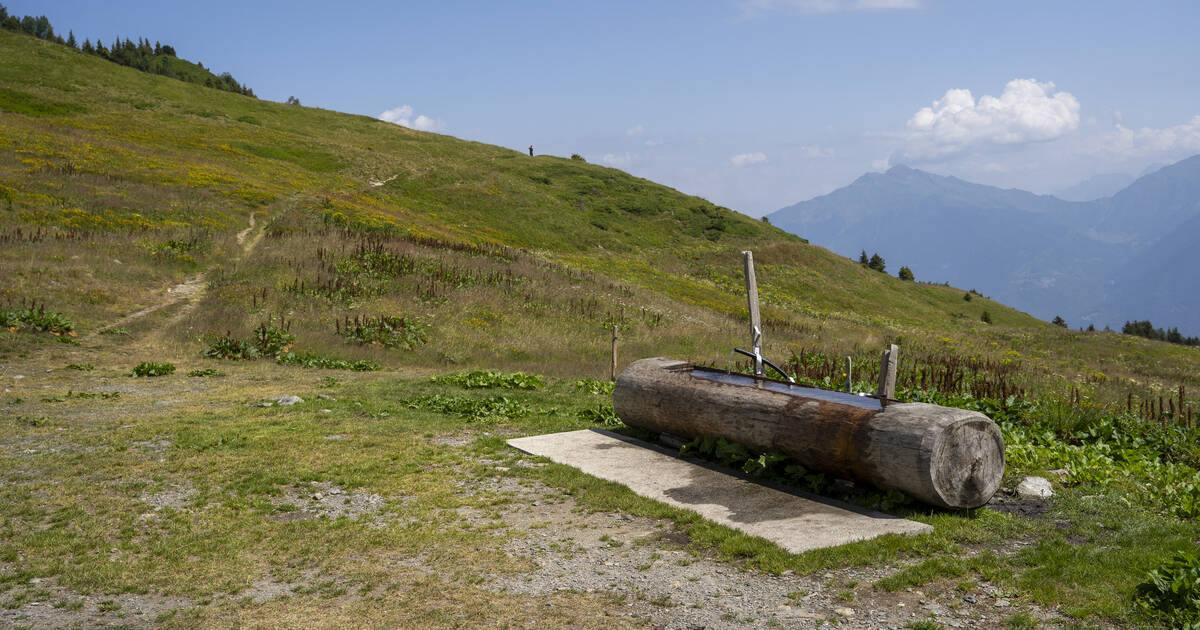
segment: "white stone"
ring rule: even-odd
[[[1016,492],[1021,498],[1030,499],[1041,499],[1053,497],[1054,493],[1051,484],[1047,479],[1040,477],[1028,476],[1023,478],[1017,487]]]
[[[277,398],[277,401],[280,406],[289,406],[304,402],[302,398],[294,395],[285,395]]]

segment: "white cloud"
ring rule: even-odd
[[[606,153],[601,159],[602,162],[613,167],[625,167],[631,162],[632,158],[628,152],[621,155],[610,153]]]
[[[921,9],[925,4],[924,0],[744,0],[742,4],[743,14],[747,16],[755,16],[767,11],[783,9],[801,13],[832,13],[854,11],[905,10]]]
[[[441,120],[424,115],[418,115],[414,118],[414,109],[408,104],[382,112],[377,118],[405,127],[425,131],[436,131],[442,129],[444,125]]]
[[[1146,127],[1139,129],[1129,129],[1118,122],[1111,131],[1093,138],[1089,148],[1090,153],[1122,158],[1141,158],[1145,157],[1166,158],[1178,158],[1200,152],[1200,115],[1185,123],[1170,127],[1157,129]]]
[[[761,152],[755,152],[751,153],[745,153],[732,156],[730,160],[735,167],[742,167],[755,164],[767,162],[767,156]]]
[[[1080,106],[1078,100],[1068,92],[1056,92],[1053,82],[1041,83],[1034,79],[1014,79],[1008,83],[999,97],[985,95],[976,100],[968,89],[949,89],[941,99],[915,113],[907,124],[910,134],[909,154],[917,156],[947,154],[978,144],[1016,144],[1052,140],[1078,128],[1080,120]]]
[[[631,137],[638,136],[642,135],[645,131],[645,126],[638,124],[626,130],[625,135]]]
[[[830,157],[834,154],[833,149],[822,147],[818,145],[800,145],[795,147],[800,157],[809,158],[821,158]]]

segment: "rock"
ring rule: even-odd
[[[971,604],[977,603],[977,598],[973,595],[968,594],[962,598],[964,602]]]
[[[1028,476],[1023,478],[1017,487],[1016,493],[1022,498],[1027,499],[1043,499],[1052,497],[1054,492],[1050,483],[1047,479],[1040,477]]]
[[[326,408],[318,410],[320,411],[318,412],[322,414],[327,414],[332,413],[332,410],[327,408]]]
[[[285,395],[279,397],[275,399],[280,406],[291,406],[299,403],[303,403],[305,401],[303,399],[297,396],[293,395]]]
[[[836,608],[834,611],[837,615],[845,617],[850,617],[854,615],[854,611],[849,608],[843,607],[841,608]]]
[[[999,608],[1005,608],[1010,606],[1010,602],[1006,599],[1000,599],[995,601],[994,607]]]
[[[259,403],[258,403],[254,406],[257,407],[270,407],[274,406],[274,403],[268,401],[264,401]]]
[[[321,493],[316,493],[312,495],[312,499],[315,500],[319,501],[323,498],[323,494]]]
[[[319,399],[331,401],[336,401],[336,398],[333,397],[327,394],[322,393],[318,393],[316,397]]]

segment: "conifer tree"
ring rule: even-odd
[[[914,275],[910,268],[902,266],[898,273],[898,278],[903,281],[915,281]]]
[[[880,272],[886,272],[886,268],[885,259],[875,252],[870,259],[868,265],[870,268]]]
[[[74,35],[73,36],[73,31],[69,31],[68,37],[66,41],[66,45],[77,49],[78,45]]]
[[[869,260],[865,250],[862,250],[861,255],[860,253],[859,263],[863,265],[869,265]]]

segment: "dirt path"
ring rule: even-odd
[[[91,338],[106,331],[126,325],[164,308],[176,305],[181,302],[188,301],[193,303],[199,299],[205,288],[205,273],[199,273],[183,282],[167,289],[164,300],[155,304],[125,316],[112,323],[101,328],[91,335]]]
[[[206,274],[201,272],[167,289],[164,298],[159,302],[123,317],[97,330],[88,338],[93,338],[106,331],[132,323],[162,309],[184,303],[184,308],[173,316],[162,329],[166,328],[186,315],[201,301],[206,288]],[[248,256],[260,242],[264,234],[262,230],[254,232],[257,225],[256,214],[252,212],[249,217],[249,225],[236,234],[236,242],[243,249],[238,259]]]
[[[396,179],[399,175],[399,173],[388,178],[381,180],[369,180],[369,185],[373,187],[380,187],[387,183]]]
[[[254,230],[256,226],[256,213],[251,212],[249,219],[249,223],[248,227],[238,233],[236,237],[236,241],[242,248],[242,257],[249,255],[262,239],[264,232],[260,230],[247,240],[247,238]]]

